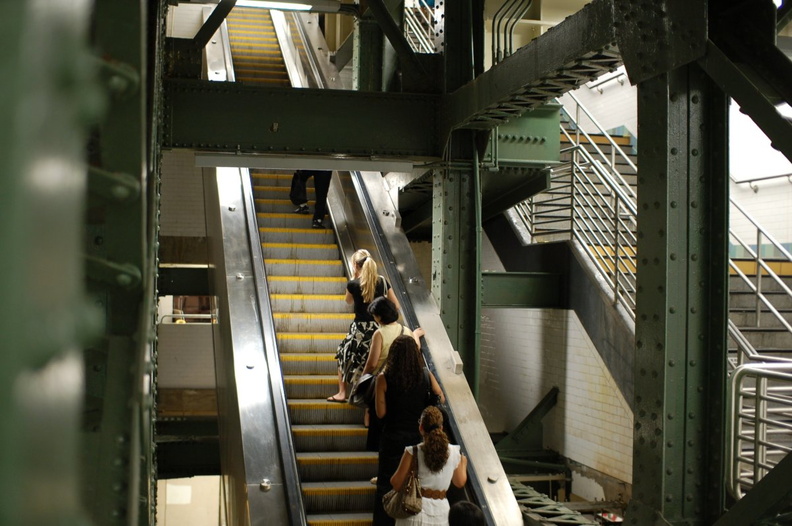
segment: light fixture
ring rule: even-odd
[[[341,8],[341,3],[336,0],[298,0],[292,1],[286,0],[282,1],[274,0],[237,0],[235,5],[239,7],[246,7],[270,9],[300,11],[307,11],[331,13],[338,12]]]

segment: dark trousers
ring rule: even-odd
[[[293,204],[298,205],[304,204],[308,202],[306,184],[308,179],[313,176],[316,198],[313,220],[323,220],[327,212],[327,196],[330,184],[332,172],[319,170],[299,170],[294,173],[292,180],[290,194],[290,198]]]

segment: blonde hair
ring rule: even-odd
[[[378,279],[377,264],[372,260],[370,252],[364,249],[359,249],[352,255],[351,260],[354,268],[358,273],[362,294],[363,302],[370,303],[374,298]]]
[[[424,460],[427,467],[433,473],[439,472],[445,465],[449,456],[449,440],[443,429],[444,418],[440,410],[433,406],[428,406],[422,413],[420,421],[420,425],[423,431],[423,442]]]

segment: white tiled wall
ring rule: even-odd
[[[160,235],[167,236],[205,237],[206,233],[204,207],[204,201],[202,169],[195,167],[194,152],[187,150],[170,150],[163,152],[162,165],[162,171],[161,200]]]
[[[545,445],[568,458],[608,475],[629,483],[632,475],[633,414],[573,311],[550,309],[484,309],[482,313],[482,374],[480,407],[490,432],[509,431],[515,428],[554,385],[560,390],[557,406],[544,418]]]
[[[757,189],[755,193],[747,183],[737,184],[733,182],[730,189],[732,199],[751,216],[780,243],[792,243],[792,182],[783,177],[754,183]],[[730,219],[731,227],[747,244],[756,245],[756,229],[742,215],[732,208]]]

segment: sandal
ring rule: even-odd
[[[346,403],[347,401],[347,399],[340,399],[335,397],[335,395],[333,395],[325,399],[329,402],[342,403]]]

